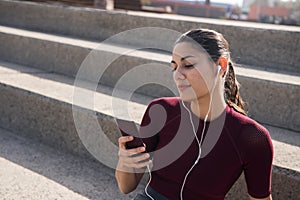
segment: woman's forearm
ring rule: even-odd
[[[115,172],[115,176],[117,180],[119,188],[122,193],[127,194],[135,190],[139,183],[143,175],[143,173],[135,173],[135,172],[134,168],[130,168],[122,166],[119,162],[117,168]]]

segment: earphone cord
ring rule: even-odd
[[[189,112],[191,124],[192,124],[193,131],[195,135],[196,140],[197,140],[199,151],[198,156],[195,162],[186,174],[183,182],[182,185],[180,193],[180,199],[183,200],[183,190],[188,176],[192,170],[198,162],[201,156],[201,145],[203,138],[204,133],[206,126],[206,118],[208,117],[205,117],[203,129],[202,130],[200,142],[199,141],[198,136],[197,138],[196,133],[194,125],[192,122],[191,114],[189,110],[188,110],[183,102],[182,102],[185,108]]]
[[[152,200],[154,200],[154,198],[150,195],[148,194],[147,190],[152,178],[152,177],[149,165],[147,165],[147,167],[149,175],[149,180],[145,188],[145,192],[148,197]]]
[[[186,110],[188,111],[190,120],[193,130],[193,132],[197,141],[199,150],[198,156],[195,162],[186,174],[183,182],[182,185],[180,193],[180,199],[183,200],[183,191],[186,181],[186,180],[188,176],[192,170],[196,165],[200,159],[202,151],[201,149],[201,145],[203,138],[206,127],[206,125],[207,119],[211,109],[212,100],[212,96],[214,92],[215,86],[216,88],[217,78],[214,83],[210,97],[211,101],[210,100],[208,111],[205,116],[204,121],[203,129],[202,130],[200,142],[199,142],[192,119],[192,116],[190,111],[185,105],[182,100],[182,103]]]
[[[184,106],[187,110],[189,112],[191,124],[192,124],[193,131],[199,147],[199,153],[197,158],[195,162],[191,168],[190,169],[185,176],[183,183],[181,188],[180,195],[181,200],[183,200],[183,191],[184,187],[187,177],[192,170],[198,162],[201,156],[201,145],[203,138],[204,133],[206,126],[206,122],[208,114],[206,116],[204,120],[204,124],[201,136],[201,140],[199,143],[199,140],[196,134],[195,128],[193,123],[192,122],[191,114],[189,110],[188,110],[183,102],[182,102]],[[145,188],[145,192],[148,197],[152,200],[154,200],[151,195],[148,194],[147,189],[151,181],[152,177],[150,169],[148,164],[148,166],[147,167],[149,175],[149,180]]]
[[[192,116],[190,111],[185,105],[182,100],[182,103],[184,107],[188,112],[189,113],[189,117],[196,140],[198,144],[199,151],[198,156],[195,162],[186,174],[183,182],[182,185],[180,193],[180,199],[183,200],[183,190],[188,176],[192,170],[196,165],[200,159],[202,151],[201,150],[201,144],[203,139],[204,131],[205,133],[207,119],[211,109],[212,101],[212,96],[214,92],[216,85],[218,79],[216,79],[213,86],[212,91],[210,95],[210,101],[208,111],[205,116],[204,121],[203,129],[202,130],[200,142],[197,136],[195,128],[192,120]],[[147,189],[151,181],[152,177],[149,165],[147,165],[147,167],[149,175],[149,180],[145,188],[145,192],[148,197],[152,200],[154,200],[154,198],[150,195],[148,194]],[[218,75],[219,71],[219,69],[217,73]]]

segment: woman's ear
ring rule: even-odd
[[[220,65],[222,70],[225,72],[226,72],[228,64],[228,60],[224,57],[221,56],[218,61],[218,65]]]

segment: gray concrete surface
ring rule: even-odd
[[[35,140],[22,137],[0,128],[0,173],[1,177],[0,182],[0,191],[1,199],[10,200],[41,200],[51,200],[55,199],[60,200],[64,200],[68,199],[77,200],[95,199],[100,200],[122,200],[131,199],[139,192],[144,189],[146,181],[147,175],[144,175],[144,178],[136,190],[128,195],[125,195],[119,192],[114,176],[114,170],[107,167],[97,162],[75,156],[66,152],[62,152],[45,145]],[[241,177],[228,194],[226,200],[248,200],[245,186],[244,179],[241,175]],[[279,192],[274,187],[275,194]]]
[[[75,155],[78,155],[86,159],[95,160],[82,144],[84,138],[79,138],[79,131],[84,130],[85,135],[90,138],[94,137],[96,142],[101,143],[98,129],[91,121],[96,119],[102,126],[104,132],[109,139],[101,148],[90,149],[95,155],[105,156],[106,150],[111,148],[111,144],[115,144],[119,135],[111,118],[116,115],[120,117],[118,110],[124,110],[124,107],[116,107],[114,113],[111,108],[111,90],[107,87],[99,87],[95,99],[95,103],[94,107],[87,106],[80,109],[75,109],[76,114],[82,121],[83,125],[76,129],[72,113],[72,102],[73,80],[70,78],[36,69],[11,64],[7,66],[3,62],[0,71],[1,82],[0,87],[1,94],[0,99],[0,111],[2,114],[0,118],[0,126],[21,136],[49,145],[62,152],[70,152]],[[300,192],[300,166],[299,162],[300,148],[300,134],[295,132],[284,129],[277,128],[273,126],[266,126],[270,131],[275,149],[275,153],[273,173],[274,199],[297,199]],[[133,119],[139,124],[147,103],[152,98],[139,95],[133,97],[133,101],[127,106]],[[245,184],[242,176],[232,189],[228,195],[228,199],[247,199]],[[116,161],[117,155],[109,157],[111,164]],[[109,156],[116,152],[107,152]],[[95,110],[91,113],[89,110]],[[4,166],[10,166],[8,163]]]
[[[119,199],[130,199],[145,187],[146,174],[143,180],[136,190],[128,195],[123,195],[118,191],[117,184],[114,178],[114,171],[97,162],[75,156],[66,152],[62,152],[45,145],[37,141],[22,137],[0,128],[0,191],[1,199],[10,200],[32,200],[75,199],[81,200],[90,199],[104,200]],[[273,183],[272,187],[273,193],[273,198],[280,199],[299,199],[298,184],[292,179],[290,180],[291,184],[282,185],[278,184],[276,180],[279,174],[273,176]],[[247,199],[246,190],[243,175],[228,193],[226,200],[233,200],[238,199],[242,200]],[[281,138],[285,140],[290,137]],[[288,157],[280,156],[283,159]],[[239,198],[236,194],[240,194]],[[276,141],[275,148],[277,147]]]
[[[108,11],[86,8],[70,7],[49,5],[17,1],[0,0],[0,24],[39,31],[72,36],[101,41],[117,33],[131,29],[142,27],[162,27],[183,32],[192,28],[196,28],[200,27],[214,29],[223,33],[231,45],[232,56],[236,62],[244,64],[260,66],[294,72],[300,72],[299,59],[300,31],[300,27],[294,27],[262,24],[258,24],[247,22],[236,22],[174,15],[137,12]],[[148,39],[136,37],[133,41],[124,40],[119,42],[131,43],[134,46],[142,44],[151,45],[154,39]],[[157,37],[158,43],[164,44],[166,39],[165,37]]]
[[[99,163],[86,159],[75,156],[69,153],[59,151],[49,147],[37,141],[15,135],[8,131],[0,128],[0,199],[5,200],[51,200],[55,199],[60,200],[85,200],[89,199],[100,200],[109,200],[116,199],[120,200],[133,198],[136,193],[140,190],[141,186],[134,192],[128,195],[122,194],[119,190],[115,179],[113,170]]]
[[[137,90],[140,93],[147,95],[159,97],[162,96],[177,96],[177,90],[173,82],[170,66],[171,55],[159,52],[142,50],[134,50],[134,46],[129,46],[108,43],[99,45],[99,43],[83,40],[24,30],[0,26],[0,40],[2,45],[0,47],[0,59],[45,70],[52,72],[60,73],[70,76],[75,77],[80,67],[93,53],[96,58],[81,77],[85,79],[97,81],[101,76],[100,83],[113,87],[120,79],[124,73],[137,67],[147,64],[148,68],[139,73],[137,78],[132,78],[123,82],[122,89],[131,89],[138,85],[145,85]],[[242,65],[236,68],[238,79],[242,85],[241,92],[250,105],[256,105],[250,107],[250,115],[261,122],[298,131],[300,131],[300,110],[298,101],[300,93],[300,79],[299,73],[291,73],[252,66]],[[147,85],[140,83],[146,80],[151,80],[158,84]],[[282,100],[289,96],[289,104],[282,104]],[[100,76],[98,72],[107,67],[106,71]],[[161,66],[162,70],[151,70]],[[97,47],[97,51],[90,52]],[[266,112],[259,112],[263,109]]]

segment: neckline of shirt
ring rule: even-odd
[[[231,108],[230,107],[227,103],[226,106],[222,113],[218,116],[212,120],[207,120],[206,123],[210,123],[216,121],[225,113],[227,116],[227,113],[229,113]],[[194,120],[198,119],[201,123],[204,123],[204,119],[199,117],[193,113],[190,107],[190,104],[192,103],[188,102],[184,102],[186,106],[189,110],[192,116],[193,121]],[[180,101],[180,106],[182,106],[183,107],[182,102],[180,98],[177,99]],[[189,112],[187,110],[183,108],[185,111],[185,112]]]

